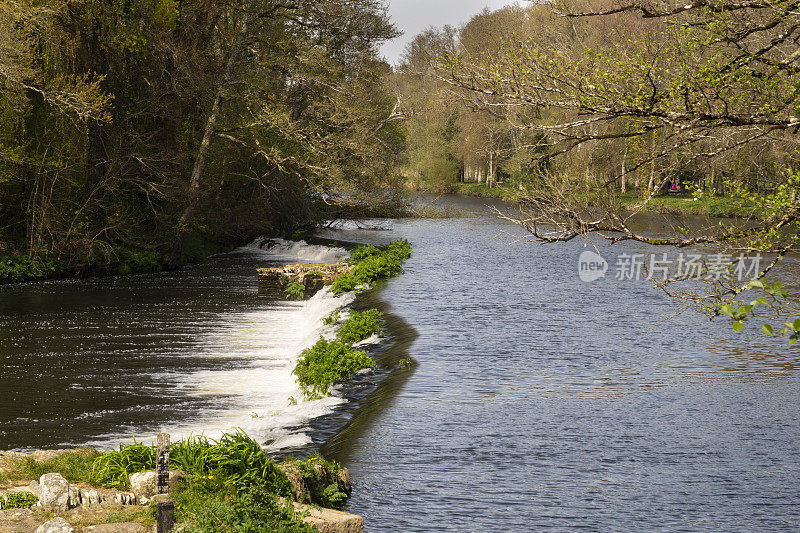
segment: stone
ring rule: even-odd
[[[311,503],[310,496],[310,492],[307,487],[300,468],[295,462],[276,463],[276,467],[284,473],[289,481],[295,501],[303,503]],[[337,482],[341,491],[350,497],[352,490],[351,478],[349,472],[346,468],[342,468],[335,478],[332,474],[327,472],[321,464],[315,463],[313,466],[314,471],[324,480],[323,482],[326,486],[335,481]]]
[[[144,525],[132,522],[126,522],[122,523],[118,523],[100,524],[87,527],[83,529],[83,533],[144,533],[148,530]]]
[[[295,501],[306,503],[310,503],[309,492],[305,484],[301,471],[295,464],[289,463],[283,463],[274,465],[285,474],[290,485]]]
[[[323,533],[363,533],[364,529],[363,518],[360,516],[336,510],[315,507],[299,504],[294,504],[295,509],[302,515],[301,520]]]
[[[72,508],[80,506],[82,502],[82,494],[80,489],[76,486],[70,485],[68,490],[69,496],[68,507]]]
[[[39,482],[39,503],[44,510],[57,512],[58,511],[65,511],[69,509],[70,499],[70,485],[64,477],[57,473],[49,473],[41,476]]]
[[[353,267],[345,263],[332,264],[318,263],[304,263],[300,264],[288,265],[280,267],[257,269],[258,275],[258,292],[260,296],[281,300],[286,299],[285,289],[288,282],[296,282],[302,284],[306,287],[305,296],[310,297],[326,285],[331,283],[338,277],[351,271]]]
[[[352,486],[351,477],[347,468],[343,467],[339,473],[338,476],[339,487],[344,490],[342,491],[349,496],[350,496],[352,492]]]
[[[36,533],[74,533],[74,528],[64,519],[60,517],[57,517],[44,523],[36,529]]]
[[[99,494],[97,490],[93,489],[90,489],[83,492],[82,496],[83,504],[89,506],[97,505],[101,503],[101,499]]]
[[[145,471],[132,474],[130,477],[130,481],[132,489],[137,498],[151,498],[158,493],[156,488],[157,478],[156,471]],[[169,479],[169,483],[170,493],[185,477],[185,473],[180,470],[170,470]]]

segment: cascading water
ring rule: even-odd
[[[195,435],[217,438],[224,433],[240,428],[271,451],[299,448],[312,443],[307,424],[312,420],[330,413],[347,400],[335,395],[317,400],[307,400],[292,373],[302,351],[311,346],[321,337],[331,338],[335,327],[323,325],[323,318],[349,305],[356,299],[353,293],[335,295],[326,287],[305,302],[269,302],[247,309],[221,315],[213,328],[204,327],[195,338],[191,350],[206,361],[225,360],[223,364],[209,364],[180,378],[181,394],[198,400],[207,399],[214,407],[182,421],[163,424],[158,430],[170,432],[174,439]],[[262,261],[266,264],[293,262],[336,263],[350,256],[346,249],[280,239],[259,239],[232,252],[233,256],[249,256],[248,260]],[[130,434],[106,434],[90,443],[102,447],[130,440]],[[135,436],[147,442],[154,436],[149,432]],[[380,339],[374,336],[360,344],[378,343]],[[220,408],[218,398],[225,398],[224,408]]]
[[[217,396],[222,394],[235,396],[234,407],[225,413],[171,430],[184,435],[201,433],[213,438],[233,428],[241,428],[271,450],[299,447],[311,443],[303,425],[313,419],[328,413],[344,400],[335,396],[313,401],[306,400],[292,373],[301,352],[315,343],[319,336],[328,333],[333,327],[322,325],[322,319],[352,302],[354,297],[351,293],[336,297],[326,287],[307,301],[300,303],[287,302],[278,304],[266,311],[262,310],[235,316],[235,324],[221,324],[218,331],[210,332],[205,340],[209,352],[240,359],[242,363],[229,369],[200,371],[190,377],[194,394]]]

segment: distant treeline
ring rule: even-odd
[[[407,48],[391,81],[408,117],[404,173],[409,182],[446,190],[459,181],[480,181],[490,185],[501,180],[519,185],[535,183],[547,176],[577,183],[608,184],[620,192],[635,188],[644,192],[672,187],[726,196],[738,183],[753,191],[771,191],[786,181],[786,169],[796,168],[799,158],[794,115],[798,113],[798,17],[791,2],[775,0],[761,4],[723,2],[717,7],[697,4],[687,7],[664,1],[627,3],[622,7],[613,2],[572,0],[565,2],[538,2],[479,13],[462,27],[431,28],[416,36]]]

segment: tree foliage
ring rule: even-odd
[[[477,17],[461,30],[457,44],[438,57],[433,74],[453,102],[506,124],[510,159],[519,162],[531,172],[524,191],[525,215],[506,217],[524,227],[535,240],[546,243],[562,242],[595,234],[613,243],[634,240],[648,245],[686,247],[713,246],[726,255],[765,253],[770,257],[755,277],[761,279],[797,247],[800,217],[796,175],[800,157],[796,135],[800,125],[800,16],[793,0],[673,2],[669,0],[608,2],[601,0],[561,0]],[[658,286],[712,316],[730,315],[737,327],[750,316],[798,313],[794,301],[761,295],[741,301],[746,291],[761,290],[749,283],[714,280],[701,287],[680,288],[686,280],[677,276]],[[725,223],[713,219],[690,227],[678,219],[665,239],[664,228],[639,224],[641,217],[669,187],[682,193],[687,202],[708,197],[727,197],[743,218]],[[487,130],[480,135],[488,142],[491,138]],[[792,335],[792,320],[784,331]],[[474,126],[464,131],[481,132]]]
[[[207,244],[232,244],[259,233],[285,230],[316,218],[316,203],[336,203],[384,184],[402,138],[395,122],[388,121],[396,101],[382,83],[389,67],[377,57],[377,44],[397,34],[379,0],[248,0],[241,2],[190,0],[9,0],[0,6],[0,253],[61,260],[69,264],[87,265],[113,260],[119,246],[158,252],[176,266],[203,253]]]

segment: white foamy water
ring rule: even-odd
[[[286,259],[312,263],[335,263],[343,261],[349,257],[349,253],[344,248],[309,244],[304,241],[289,241],[277,238],[259,239],[246,246],[237,249],[238,252],[245,252],[265,255],[274,259]]]
[[[199,371],[186,376],[181,391],[188,395],[221,398],[220,408],[194,414],[190,420],[159,428],[171,434],[174,441],[194,434],[216,438],[239,427],[271,451],[311,444],[307,423],[328,413],[347,400],[337,396],[307,401],[292,372],[302,351],[311,346],[321,337],[331,338],[335,331],[334,326],[324,326],[322,320],[333,312],[351,304],[355,298],[353,293],[334,296],[327,286],[305,302],[274,302],[267,307],[222,316],[218,327],[205,333],[193,350],[204,357],[226,359],[221,369]],[[276,239],[260,239],[236,251],[262,255],[265,259],[301,262],[336,263],[350,256],[345,249]],[[102,444],[130,441],[130,436],[106,439]],[[144,435],[144,443],[154,439],[154,435]],[[378,342],[377,336],[364,342]],[[343,310],[342,318],[348,314]]]
[[[260,310],[231,317],[232,323],[221,324],[219,330],[209,333],[204,342],[206,353],[241,360],[241,364],[234,362],[229,369],[198,372],[190,377],[193,395],[228,396],[234,407],[224,412],[215,414],[209,418],[172,428],[170,432],[184,436],[201,433],[210,437],[216,437],[234,428],[240,428],[271,450],[304,445],[311,442],[304,427],[310,420],[329,413],[345,400],[335,396],[309,402],[291,374],[302,351],[315,343],[321,335],[330,334],[331,327],[323,326],[322,320],[334,311],[352,303],[354,294],[346,294],[336,297],[326,288],[303,303],[279,302],[267,310]]]

